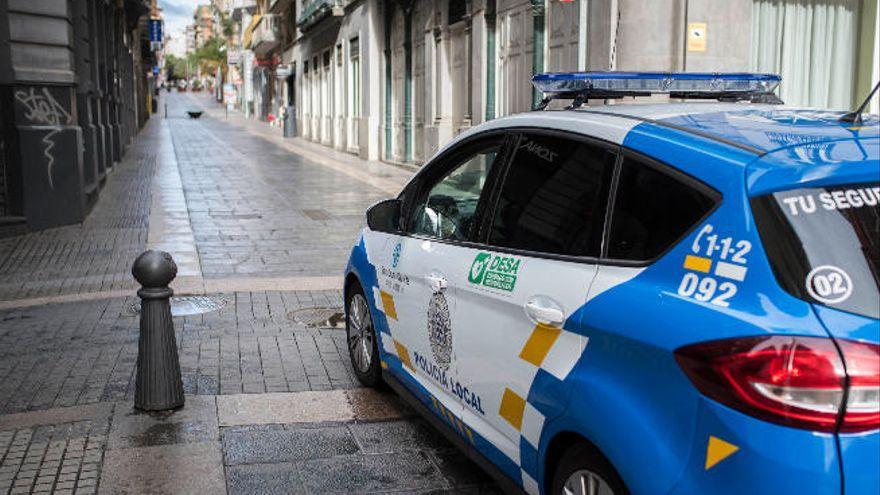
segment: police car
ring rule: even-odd
[[[511,492],[566,494],[880,493],[880,127],[876,116],[793,109],[775,103],[779,76],[755,74],[580,73],[536,75],[533,82],[548,98],[573,100],[565,109],[535,111],[487,122],[460,135],[428,161],[397,197],[371,206],[344,275],[348,341],[354,370],[363,384],[391,386]],[[585,101],[664,93],[688,102],[584,106]]]

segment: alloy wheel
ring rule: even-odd
[[[582,469],[574,472],[568,477],[563,487],[563,495],[613,495],[614,493],[609,484],[599,475],[589,470]]]
[[[350,353],[355,367],[360,373],[365,373],[369,370],[373,360],[373,327],[366,300],[362,294],[357,293],[352,296],[349,302],[348,315],[347,336]]]

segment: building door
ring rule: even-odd
[[[578,23],[580,2],[547,2],[547,50],[546,71],[573,71],[578,70],[578,43],[579,27]]]
[[[349,52],[347,106],[348,107],[346,120],[347,126],[347,142],[348,150],[352,152],[359,152],[359,140],[358,129],[361,111],[361,65],[360,44],[359,37],[354,37],[349,40]]]
[[[497,21],[499,69],[497,75],[497,116],[503,116],[530,110],[532,101],[532,89],[530,81],[533,59],[533,20],[530,0],[521,0],[514,2],[509,2],[505,9],[499,6]]]

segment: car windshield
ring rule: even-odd
[[[802,299],[873,318],[880,318],[880,188],[878,182],[799,189],[775,193],[753,199],[752,205],[761,238],[777,279],[785,290]]]

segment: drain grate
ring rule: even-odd
[[[320,328],[341,329],[345,329],[345,316],[342,307],[314,307],[310,308],[306,308],[290,311],[286,316],[290,320],[310,328]]]
[[[220,309],[226,305],[226,300],[222,298],[207,296],[175,296],[171,298],[171,310],[172,316],[190,316],[212,312]],[[131,305],[131,311],[135,314],[139,314],[141,309],[141,302],[138,301]]]

